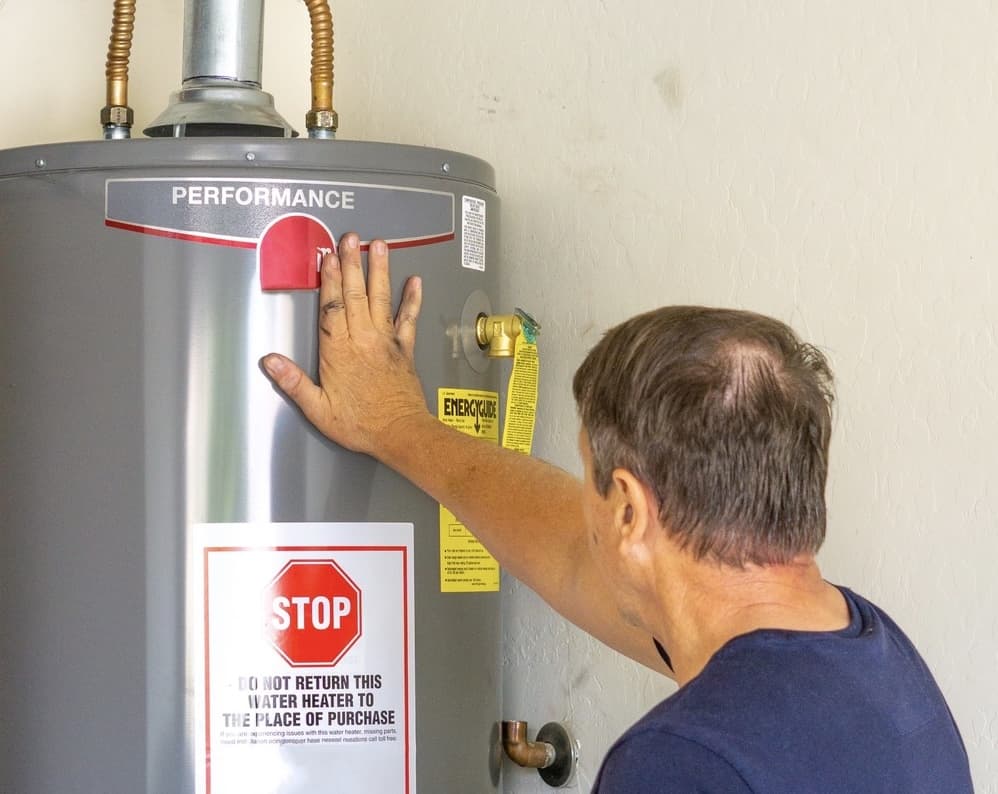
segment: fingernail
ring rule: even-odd
[[[346,248],[351,249],[357,248],[358,244],[358,239],[356,235],[351,233],[346,236],[343,243]]]
[[[263,360],[263,365],[266,371],[272,376],[276,378],[283,374],[286,369],[286,365],[283,359],[279,356],[273,354],[266,356]]]
[[[388,249],[386,245],[383,241],[379,240],[372,243],[372,249],[376,255],[384,255]]]

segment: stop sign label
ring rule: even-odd
[[[335,561],[330,559],[311,559],[289,561],[264,590],[267,632],[274,647],[292,667],[335,666],[360,637],[362,632],[361,591]]]

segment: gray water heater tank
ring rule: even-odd
[[[468,431],[494,437],[499,370],[467,335],[496,297],[499,207],[490,165],[462,154],[398,145],[300,140],[162,139],[51,145],[0,151],[0,517],[0,671],[0,791],[15,794],[376,794],[489,792],[498,784],[495,723],[500,715],[498,572],[492,561],[454,518],[390,470],[322,439],[260,372],[259,358],[275,350],[315,370],[318,259],[346,230],[390,241],[395,299],[407,274],[423,276],[425,297],[415,355],[429,406],[491,405]],[[428,448],[426,466],[439,464]]]

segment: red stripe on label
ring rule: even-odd
[[[230,239],[214,237],[208,237],[196,234],[150,227],[105,218],[105,223],[107,227],[153,236],[188,241],[203,244],[219,245],[252,250],[257,248],[257,243],[243,239]],[[391,250],[423,246],[452,241],[455,237],[455,232],[445,234],[402,241],[388,241],[388,246]],[[366,253],[371,245],[367,242],[361,244],[361,251]]]
[[[242,239],[229,239],[203,236],[190,233],[148,227],[109,219],[105,219],[105,226],[159,237],[189,241],[198,243],[218,245],[246,249],[256,249],[257,243],[253,241],[249,241]]]
[[[402,241],[387,241],[389,250],[400,249],[434,244],[451,241],[455,239],[455,233],[451,233],[431,237]],[[369,249],[370,243],[361,243],[361,250],[366,253]]]

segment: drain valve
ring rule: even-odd
[[[563,787],[572,779],[578,760],[577,748],[566,728],[559,723],[551,722],[546,724],[539,730],[535,741],[527,740],[528,726],[526,721],[502,721],[502,746],[507,756],[521,767],[536,768],[544,782],[551,787]]]

